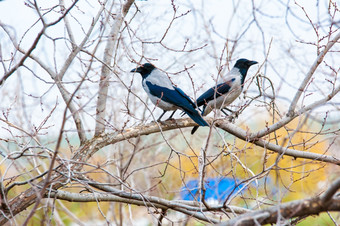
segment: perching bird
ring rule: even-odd
[[[197,107],[203,106],[202,116],[206,116],[214,109],[220,109],[225,115],[224,109],[236,99],[241,93],[243,88],[246,75],[249,68],[251,66],[258,63],[258,62],[245,59],[239,59],[234,66],[230,72],[223,77],[219,79],[217,85],[211,88],[201,95],[197,100]],[[197,125],[192,129],[191,134],[194,134],[198,127]]]
[[[208,126],[208,124],[195,109],[197,107],[190,98],[179,88],[173,86],[170,80],[166,75],[149,63],[145,63],[139,67],[131,70],[131,72],[137,72],[141,74],[142,78],[142,84],[144,89],[153,103],[159,108],[163,109],[163,114],[159,117],[158,122],[162,117],[166,111],[181,109],[194,121],[201,126]],[[173,116],[174,112],[173,112],[169,119]]]

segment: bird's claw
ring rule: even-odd
[[[165,125],[166,124],[165,121],[157,120],[157,124],[158,123],[162,125]],[[167,121],[167,120],[166,119],[166,121]]]
[[[231,114],[228,118],[228,120],[230,123],[234,123],[236,118],[232,115]]]

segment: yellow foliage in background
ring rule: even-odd
[[[259,196],[266,196],[266,199],[288,201],[310,197],[318,194],[324,190],[327,183],[327,177],[328,177],[326,164],[315,161],[303,159],[298,159],[288,156],[279,154],[239,139],[235,139],[232,135],[225,133],[225,139],[227,143],[223,143],[218,135],[215,134],[214,140],[210,142],[207,154],[209,164],[206,168],[206,178],[210,177],[224,177],[235,178],[240,181],[251,178],[255,175],[261,174],[261,182],[254,180],[249,184],[249,192],[254,196],[255,189]],[[312,134],[314,128],[308,125],[308,121],[301,124],[298,120],[294,120],[285,127],[278,130],[264,138],[272,143],[295,150],[312,152],[326,155],[327,143],[323,142],[323,137],[316,132]],[[198,156],[201,154],[199,148],[194,150],[188,148],[183,155],[176,155],[171,159],[162,184],[166,185],[168,190],[177,191],[188,181],[199,177],[198,170]],[[260,122],[256,127],[260,127]],[[204,140],[199,142],[203,144]]]

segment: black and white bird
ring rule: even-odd
[[[144,89],[148,95],[153,104],[162,109],[163,109],[163,113],[158,119],[159,122],[163,115],[168,111],[175,111],[179,109],[183,110],[188,116],[200,126],[209,126],[208,124],[195,109],[196,105],[180,88],[173,86],[170,80],[165,73],[163,73],[159,70],[153,65],[149,63],[145,63],[139,67],[131,70],[131,72],[136,72],[141,74],[142,78],[142,85]],[[173,116],[174,112],[173,112],[169,119]]]
[[[206,116],[214,109],[220,109],[225,115],[226,113],[224,110],[227,106],[231,104],[242,92],[243,87],[246,76],[249,68],[253,65],[258,63],[258,62],[245,59],[240,59],[236,61],[234,66],[229,73],[222,77],[218,80],[217,85],[209,89],[205,92],[198,98],[196,102],[198,107],[203,106],[202,116]],[[191,134],[194,134],[198,127],[197,125],[192,129]]]

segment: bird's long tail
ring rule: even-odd
[[[192,135],[196,132],[199,127],[200,126],[194,126],[191,132]],[[205,104],[202,111],[201,111],[203,116],[207,115],[206,112],[206,106]]]
[[[199,113],[195,110],[196,111],[185,111],[186,114],[194,121],[200,126],[209,126],[209,124],[203,119]]]
[[[200,126],[194,126],[191,132],[192,135],[196,132],[199,127]]]

